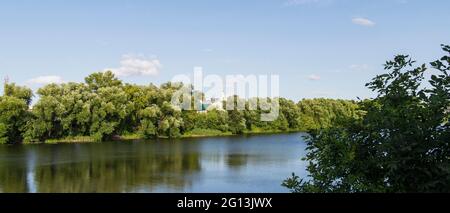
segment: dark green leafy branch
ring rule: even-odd
[[[377,76],[366,86],[379,94],[375,99],[362,101],[358,103],[360,109],[366,112],[364,116],[346,121],[340,126],[333,126],[329,128],[322,128],[314,131],[307,137],[308,153],[304,160],[309,162],[307,169],[310,174],[306,180],[294,175],[282,184],[293,192],[311,192],[315,193],[332,192],[450,192],[450,122],[450,46],[442,45],[445,55],[440,59],[430,63],[431,67],[437,74],[432,73],[427,86],[424,82],[428,69],[425,63],[415,68],[415,62],[408,56],[400,55],[385,64],[385,69],[389,73]]]

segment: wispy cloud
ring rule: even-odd
[[[357,25],[368,27],[372,27],[376,25],[376,23],[375,22],[365,18],[357,17],[359,18],[354,18],[352,19],[352,23],[356,24]]]
[[[128,77],[131,76],[153,76],[158,75],[162,66],[159,60],[152,58],[146,58],[142,56],[124,55],[120,63],[121,66],[118,68],[112,68],[104,69],[111,71],[118,76]]]
[[[50,75],[52,76],[41,76],[28,80],[27,83],[32,84],[38,84],[45,85],[55,83],[57,84],[64,83],[64,81],[61,76],[56,76]]]
[[[310,75],[309,74],[308,79],[312,81],[317,81],[321,80],[321,76],[314,74]]]

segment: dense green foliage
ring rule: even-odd
[[[14,84],[6,84],[4,88],[4,95],[0,97],[0,144],[11,143],[16,143],[22,141],[25,127],[30,115],[29,116],[28,108],[31,101],[33,95],[31,90],[26,88],[17,86]]]
[[[22,141],[22,136],[26,120],[27,114],[27,107],[26,102],[16,97],[5,96],[0,98],[0,143],[14,143]]]
[[[311,130],[324,129],[338,126],[342,125],[344,121],[350,118],[360,118],[364,112],[360,110],[356,102],[340,100],[314,99],[316,100],[305,100],[299,103],[298,106],[300,114],[296,117],[298,118],[297,123],[302,125],[303,129],[308,131]]]
[[[428,84],[424,83],[428,72],[426,64],[416,67],[409,56],[399,55],[392,61],[388,61],[385,66],[388,73],[376,77],[366,86],[379,94],[376,99],[359,102],[360,108],[366,112],[361,118],[344,120],[341,126],[334,126],[316,131],[312,131],[308,138],[308,148],[309,152],[305,160],[309,161],[308,169],[310,177],[303,180],[294,175],[282,184],[295,192],[450,192],[450,122],[450,46],[442,46],[446,54],[439,60],[431,63],[432,70]]]
[[[272,132],[303,131],[331,125],[342,117],[357,116],[361,113],[356,104],[351,101],[320,99],[310,100],[304,100],[297,103],[283,98],[279,98],[280,108],[280,114],[277,120],[270,122],[261,121],[261,113],[265,112],[260,107],[256,110],[249,110],[250,100],[244,100],[246,104],[246,110],[238,110],[212,109],[207,112],[187,111],[182,111],[170,105],[173,94],[181,88],[180,84],[167,83],[158,87],[154,85],[143,86],[123,83],[110,72],[92,74],[86,78],[84,83],[49,84],[37,90],[38,100],[32,107],[30,105],[33,95],[31,90],[11,84],[5,84],[5,93],[0,99],[0,142],[12,144],[23,141],[30,142],[40,142],[89,137],[96,141],[106,141],[119,136],[136,135],[145,139],[162,137],[175,138],[184,136],[208,136],[249,133],[254,132]],[[224,108],[230,103],[238,104],[239,97],[231,97],[223,103]]]

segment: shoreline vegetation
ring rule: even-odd
[[[296,102],[284,98],[260,99],[244,99],[237,96],[228,97],[221,100],[217,100],[212,104],[207,104],[203,93],[192,89],[192,86],[169,82],[158,86],[152,84],[146,85],[140,85],[124,83],[109,71],[92,74],[85,78],[85,82],[79,83],[72,82],[57,84],[50,84],[38,89],[36,95],[28,88],[5,81],[4,86],[4,93],[0,98],[0,144],[82,143],[108,141],[120,139],[129,140],[168,138],[212,137],[251,134],[298,132],[306,132],[339,125],[348,118],[360,118],[364,113],[359,107],[356,101],[329,99],[306,99]],[[172,98],[182,87],[191,89],[193,99],[191,107],[197,109],[202,106],[199,110],[182,110],[171,105]],[[276,102],[279,106],[279,113],[274,121],[263,121],[260,116],[268,112]],[[35,104],[31,105],[32,100],[37,97]],[[234,106],[234,110],[229,110],[229,106]],[[257,108],[250,107],[257,103]],[[238,110],[238,105],[244,107]]]
[[[307,165],[308,178],[293,175],[282,184],[293,192],[304,193],[432,193],[450,193],[450,45],[442,45],[443,56],[427,64],[417,64],[413,58],[407,55],[398,55],[392,60],[385,62],[385,73],[376,76],[365,86],[377,94],[376,98],[359,102],[360,109],[365,112],[362,117],[355,119],[350,119],[340,127],[334,126],[310,133],[306,138],[308,155],[303,159]]]
[[[195,131],[196,132],[190,132],[186,133],[178,138],[177,139],[202,138],[215,138],[219,137],[242,136],[270,135],[280,134],[303,133],[303,131],[294,130],[286,131],[272,131],[268,132],[260,131],[247,131],[241,134],[237,135],[230,132],[219,132],[215,130],[202,129],[203,133]],[[18,144],[23,145],[28,145],[51,144],[74,144],[97,143],[102,143],[102,141],[97,141],[93,138],[89,136],[78,136],[76,137],[70,137],[59,139],[49,139],[44,142],[23,142]],[[167,137],[161,136],[157,138],[147,139],[137,134],[132,134],[130,135],[115,136],[109,141],[148,141],[162,139],[170,139]],[[109,142],[108,140],[104,142]]]

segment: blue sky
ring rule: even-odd
[[[217,0],[163,0],[159,1],[145,0],[1,0],[0,5],[0,76],[9,76],[11,81],[34,88],[40,87],[44,82],[81,81],[90,73],[111,68],[124,74],[120,78],[126,82],[142,84],[154,83],[159,84],[170,80],[175,74],[192,73],[193,66],[202,66],[206,74],[280,74],[281,95],[298,101],[303,98],[324,97],[354,99],[358,97],[366,98],[374,95],[363,86],[374,76],[383,72],[382,64],[396,54],[410,54],[421,62],[431,61],[441,55],[439,44],[450,42],[450,1],[400,0]],[[129,72],[125,65],[136,63],[147,68],[142,72]]]

